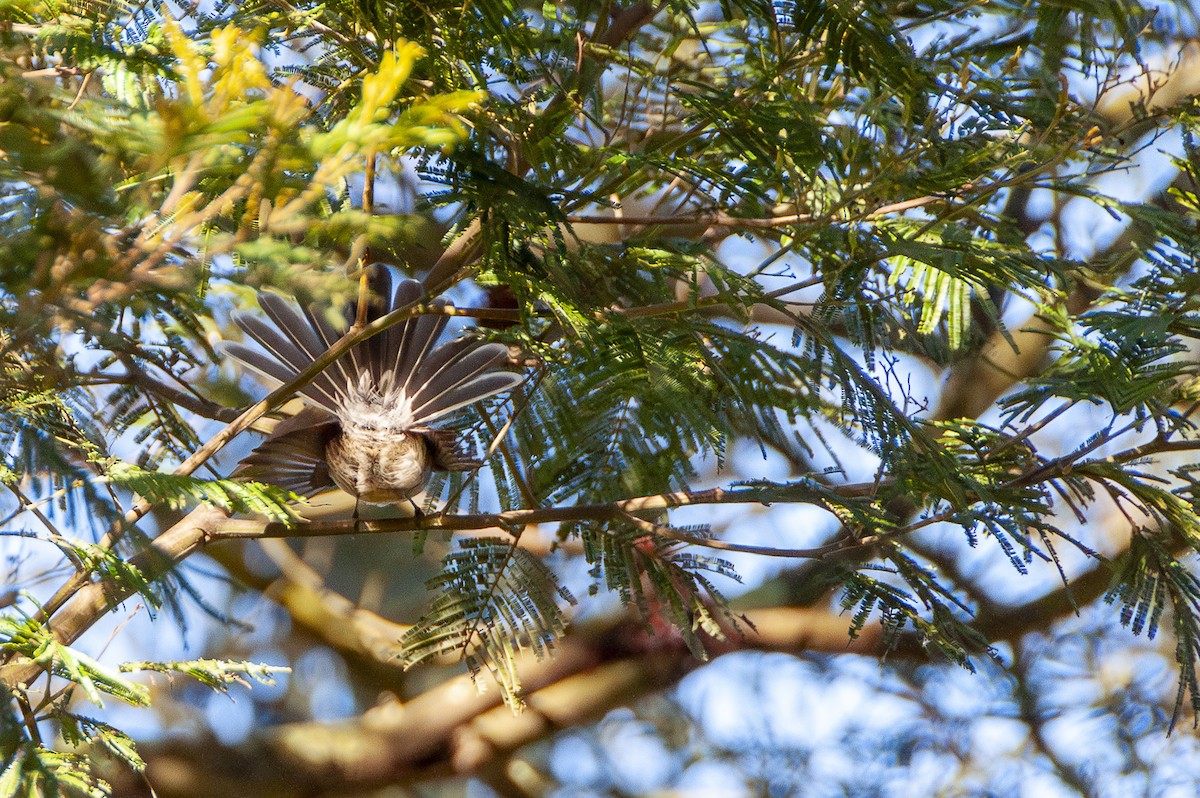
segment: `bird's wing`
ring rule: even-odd
[[[483,463],[462,449],[462,436],[452,429],[424,429],[416,433],[423,436],[429,447],[433,469],[441,471],[467,471],[480,467]]]
[[[259,481],[278,486],[308,499],[336,487],[328,471],[325,452],[326,442],[337,432],[338,422],[322,411],[307,409],[296,416],[281,423],[270,437],[260,445],[238,465],[232,474],[234,478]]]

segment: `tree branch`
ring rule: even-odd
[[[148,778],[163,798],[189,798],[210,795],[222,785],[237,785],[240,794],[288,793],[303,787],[309,795],[376,789],[388,785],[417,783],[434,777],[467,776],[554,732],[594,720],[613,708],[635,703],[640,697],[667,689],[700,665],[679,638],[650,637],[641,621],[626,615],[577,628],[561,643],[554,659],[541,661],[526,655],[518,663],[528,709],[517,716],[502,704],[498,690],[478,692],[468,676],[458,676],[406,701],[387,701],[353,720],[331,724],[311,722],[287,724],[262,734],[243,746],[223,747],[206,740],[140,748],[149,762]],[[849,618],[825,609],[775,607],[745,611],[754,628],[723,642],[709,640],[712,655],[744,651],[852,653],[875,657],[886,651],[882,626],[867,626],[854,641],[848,638]],[[1005,610],[1003,623],[986,622],[983,627],[1008,639],[1045,627],[1074,609],[1045,597]],[[914,635],[903,636],[888,657],[923,660],[927,655]],[[1089,575],[1080,582],[1080,595],[1091,594]]]

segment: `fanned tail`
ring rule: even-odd
[[[505,362],[506,350],[502,344],[484,344],[467,337],[436,345],[449,320],[445,314],[423,314],[405,320],[358,344],[298,391],[317,406],[346,422],[347,403],[374,402],[397,409],[391,422],[398,430],[421,426],[475,402],[516,387],[524,378],[519,374],[496,370]],[[267,318],[242,312],[234,313],[234,322],[266,351],[259,351],[238,343],[226,344],[224,351],[258,373],[282,383],[291,382],[346,332],[334,328],[318,311],[311,308],[302,310],[275,294],[261,293],[258,298]],[[393,286],[389,269],[376,267],[371,282],[373,298],[367,321],[416,303],[424,296],[422,286],[414,280],[400,280]],[[448,301],[439,298],[432,303],[435,307],[447,307]]]

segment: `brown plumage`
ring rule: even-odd
[[[355,346],[299,391],[309,406],[277,427],[274,433],[239,465],[233,476],[271,483],[308,497],[338,487],[365,502],[383,504],[408,500],[424,489],[433,470],[466,470],[478,464],[460,454],[455,433],[428,426],[432,422],[477,401],[518,386],[522,375],[496,369],[506,361],[506,347],[462,337],[437,346],[448,317],[431,314],[413,317]],[[255,371],[280,382],[290,382],[343,335],[311,309],[302,310],[273,293],[258,295],[265,316],[236,312],[233,321],[266,352],[235,343],[227,344],[225,351]],[[419,301],[423,291],[416,281],[401,280],[393,291],[388,270],[380,268],[373,283],[382,303],[373,316]]]

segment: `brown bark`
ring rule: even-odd
[[[523,659],[519,668],[526,691],[527,708],[517,715],[504,706],[494,685],[481,693],[466,675],[457,676],[409,700],[389,700],[350,721],[328,724],[311,722],[288,724],[263,732],[241,746],[225,747],[208,740],[180,741],[141,749],[149,763],[148,780],[162,798],[201,798],[230,788],[245,796],[360,794],[389,785],[420,783],[432,778],[473,775],[489,769],[518,749],[556,731],[593,721],[608,711],[670,687],[701,665],[678,638],[650,636],[636,618],[619,617],[572,630],[551,660]],[[773,607],[746,612],[755,629],[722,642],[709,641],[713,656],[740,651],[847,653],[878,657],[885,652],[881,627],[871,624],[854,641],[848,638],[849,617],[828,610],[802,607]],[[1075,611],[1065,588],[1028,603],[982,614],[977,625],[992,640],[1007,640],[1050,627],[1054,621]],[[1102,595],[1109,574],[1103,565],[1080,577],[1070,592],[1081,606]],[[914,636],[904,636],[888,657],[926,659],[926,653]],[[120,794],[141,794],[132,779]]]

